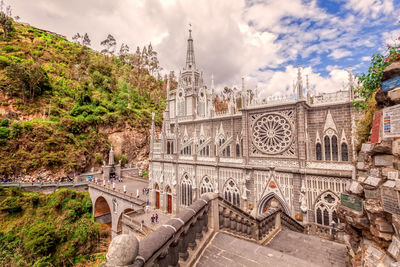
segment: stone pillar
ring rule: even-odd
[[[179,239],[175,240],[177,241],[172,242],[169,248],[168,257],[168,265],[171,266],[176,266],[178,265],[179,257],[179,250],[178,252],[179,246]]]
[[[194,225],[190,225],[188,232],[188,245],[193,251],[196,247],[196,229],[195,225]],[[196,224],[198,222],[194,223]]]
[[[276,215],[275,220],[275,228],[277,229],[281,228],[281,214],[279,211]]]
[[[187,250],[188,246],[188,232],[183,232],[179,238],[179,247],[178,249],[179,253],[179,257],[186,261],[189,255]]]

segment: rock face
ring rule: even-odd
[[[346,188],[347,198],[362,204],[362,208],[357,209],[349,202],[342,202],[338,209],[338,215],[341,221],[346,224],[345,231],[347,235],[345,241],[354,266],[400,266],[400,181],[399,177],[400,155],[400,137],[395,137],[383,140],[380,129],[377,143],[364,143],[359,153],[356,165],[357,174]],[[380,91],[376,93],[377,107],[387,107],[393,105],[394,101],[387,92]],[[400,61],[385,70],[384,79],[389,79],[400,75]],[[378,126],[383,122],[379,117]]]
[[[132,264],[138,253],[139,243],[137,239],[134,235],[130,234],[121,234],[113,238],[110,245],[106,256],[107,262],[106,266],[111,266],[115,267],[120,266],[127,266]]]

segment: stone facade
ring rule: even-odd
[[[306,222],[330,225],[332,221],[337,221],[336,208],[340,195],[345,189],[346,182],[352,177],[353,167],[352,161],[355,160],[354,139],[354,125],[358,116],[353,107],[353,77],[350,70],[347,90],[334,93],[311,96],[307,78],[305,89],[303,85],[300,67],[293,95],[279,97],[269,97],[263,101],[258,98],[256,91],[252,98],[242,79],[241,93],[230,95],[227,112],[215,112],[214,104],[215,92],[213,78],[209,88],[204,84],[202,73],[195,66],[193,40],[190,32],[188,42],[186,65],[179,75],[178,86],[175,90],[170,90],[169,80],[167,86],[167,106],[163,116],[163,123],[160,135],[156,136],[153,122],[151,132],[149,175],[151,192],[151,205],[166,212],[177,213],[188,206],[206,192],[215,192],[234,205],[255,215],[260,215],[273,206],[279,205],[290,215]]]

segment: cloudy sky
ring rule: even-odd
[[[161,65],[164,69],[178,71],[185,64],[186,41],[188,33],[188,24],[192,23],[196,61],[197,67],[204,71],[204,77],[208,84],[213,73],[218,87],[228,86],[238,86],[243,75],[249,88],[257,85],[262,95],[285,94],[291,88],[297,72],[297,63],[302,66],[303,74],[308,75],[311,87],[319,92],[340,90],[347,81],[347,69],[350,64],[354,73],[362,73],[368,68],[371,54],[384,51],[387,43],[391,43],[400,36],[399,12],[400,8],[400,0],[212,0],[74,0],[6,0],[6,4],[12,5],[13,15],[21,16],[21,21],[65,35],[70,39],[77,32],[90,34],[93,49],[101,49],[99,44],[110,33],[115,37],[119,45],[124,42],[134,51],[137,46],[142,46],[151,42],[158,52]]]

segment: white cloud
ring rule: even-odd
[[[338,59],[351,55],[351,52],[347,50],[341,49],[337,49],[333,51],[332,52],[329,56],[335,59]]]
[[[377,18],[379,14],[380,15],[390,14],[394,11],[393,0],[349,0],[347,3],[346,7],[350,9],[354,10],[360,13],[365,16],[367,16],[371,18]]]
[[[204,79],[209,82],[209,77],[214,74],[216,84],[221,87],[239,84],[242,76],[247,76],[249,85],[259,84],[269,93],[282,92],[292,84],[294,67],[288,64],[295,62],[307,61],[311,66],[303,71],[310,70],[310,80],[321,82],[320,89],[328,91],[338,86],[337,81],[342,73],[337,65],[341,62],[328,62],[331,66],[318,68],[329,71],[329,76],[325,78],[316,72],[316,66],[321,65],[323,53],[335,61],[351,55],[350,49],[372,46],[376,43],[375,36],[359,36],[363,25],[356,15],[349,13],[343,18],[328,13],[317,6],[317,1],[287,0],[271,1],[217,0],[185,0],[117,0],[113,1],[103,0],[37,0],[33,1],[19,0],[8,0],[14,10],[14,14],[20,16],[22,20],[38,27],[64,34],[70,38],[77,32],[90,34],[93,48],[100,49],[99,43],[110,33],[114,35],[119,45],[123,42],[129,45],[132,51],[151,42],[158,53],[160,62],[165,71],[170,70],[178,71],[184,65],[188,24],[192,24],[197,67],[204,71]],[[377,3],[379,7],[370,7],[369,12],[380,14],[390,9],[391,2],[384,0],[370,0]],[[367,12],[366,5],[369,0],[358,0],[353,9],[361,13]],[[287,65],[284,71],[276,71],[269,70]]]

